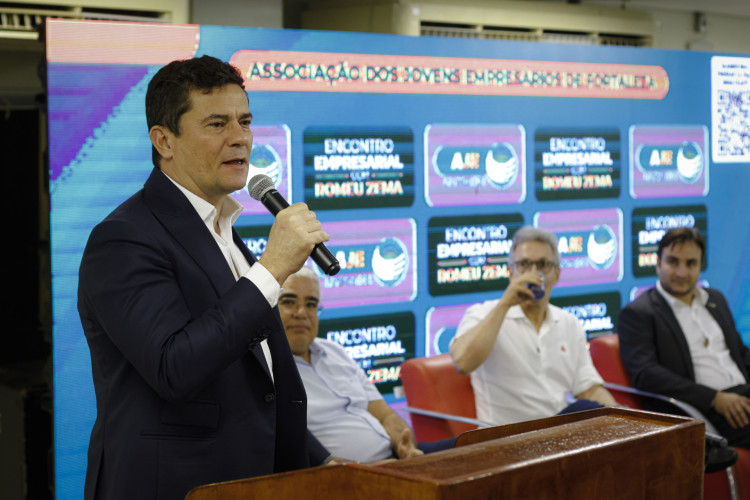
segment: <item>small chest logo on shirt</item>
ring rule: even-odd
[[[561,345],[561,351],[563,352],[567,352],[565,345]]]

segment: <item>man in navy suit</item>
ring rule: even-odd
[[[168,64],[150,82],[146,98],[146,111],[155,168],[142,188],[93,229],[82,259],[79,278],[79,313],[90,349],[98,413],[90,438],[85,498],[119,499],[182,498],[196,485],[287,471],[320,464],[330,455],[306,429],[306,395],[289,348],[276,306],[282,283],[302,266],[315,244],[329,240],[313,212],[300,202],[280,212],[273,224],[265,253],[257,262],[231,227],[243,208],[228,195],[246,185],[252,140],[248,99],[240,73],[231,65],[207,56]]]
[[[675,398],[691,404],[704,414],[733,446],[750,447],[750,385],[747,380],[750,369],[750,350],[744,345],[736,327],[726,300],[721,293],[713,289],[704,289],[696,286],[705,252],[705,241],[696,229],[676,228],[668,231],[658,245],[657,275],[658,281],[655,288],[647,291],[626,307],[620,314],[618,330],[621,356],[633,379],[633,385],[639,389]],[[670,404],[650,403],[650,409],[667,412],[675,412]]]

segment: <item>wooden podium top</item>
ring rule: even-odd
[[[198,487],[187,496],[188,500],[220,500],[240,498],[266,499],[293,498],[300,500],[316,498],[430,499],[471,498],[627,499],[638,498],[680,499],[701,498],[703,486],[704,423],[692,419],[632,410],[606,408],[596,410],[468,432],[459,437],[456,448],[437,453],[377,465],[353,464],[323,467]]]

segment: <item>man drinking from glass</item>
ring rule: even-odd
[[[509,259],[510,284],[499,299],[489,300],[468,308],[450,345],[450,352],[457,370],[470,376],[475,395],[477,418],[496,426],[605,406],[617,406],[616,401],[603,386],[603,382],[592,363],[586,344],[586,337],[580,322],[570,314],[549,303],[550,292],[560,277],[560,257],[555,236],[548,231],[527,226],[518,230],[514,236]],[[576,398],[571,404],[569,394]]]

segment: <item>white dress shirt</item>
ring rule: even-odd
[[[696,287],[691,305],[686,304],[666,291],[658,280],[655,287],[670,306],[685,336],[690,352],[694,368],[696,383],[706,386],[719,391],[745,383],[745,379],[734,360],[732,359],[720,326],[706,308],[709,298],[708,292],[702,288]]]
[[[229,196],[225,196],[222,201],[221,209],[218,215],[219,235],[214,229],[214,224],[217,214],[216,208],[212,204],[193,193],[175,181],[165,173],[164,175],[174,183],[187,198],[203,221],[216,242],[233,274],[237,281],[241,276],[251,281],[261,292],[272,307],[276,306],[281,290],[280,285],[265,267],[258,262],[251,266],[247,261],[239,248],[235,243],[232,236],[232,226],[242,212],[242,205]],[[261,346],[273,380],[273,367],[271,355],[267,340],[263,340]]]
[[[340,345],[325,339],[316,338],[310,346],[310,364],[298,355],[294,357],[307,394],[308,413],[307,420],[308,428],[319,441],[336,457],[365,462],[380,460],[392,456],[392,445],[389,435],[379,420],[368,411],[368,406],[371,401],[379,401],[383,399],[375,386],[369,380],[366,374],[353,360]]]

